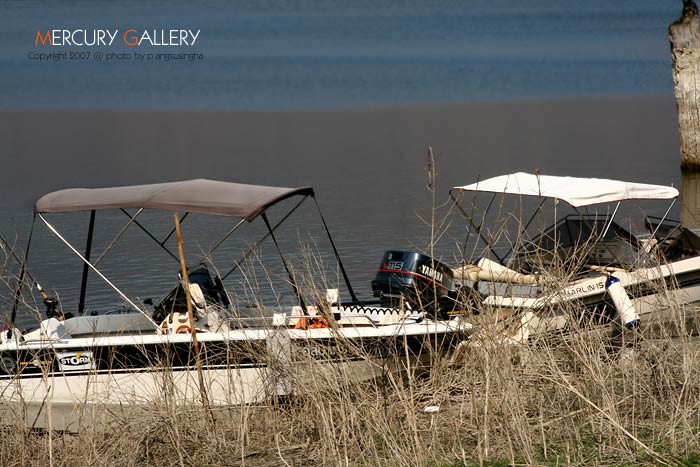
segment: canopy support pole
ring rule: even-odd
[[[119,289],[91,263],[78,252],[76,248],[65,239],[41,214],[38,214],[39,217],[54,235],[55,235],[78,257],[113,289],[119,294],[119,296],[132,306],[136,310],[142,314],[157,330],[160,330],[159,325],[144,311],[139,307]]]
[[[229,275],[236,271],[252,252],[256,250],[270,235],[270,233],[266,233],[263,237],[261,237],[255,245],[247,250],[244,254],[234,265],[226,274],[221,277],[222,281],[226,279]],[[272,231],[274,231],[292,215],[299,207],[308,196],[306,195],[300,199],[294,207],[279,221],[273,226]]]
[[[678,198],[674,198],[659,223],[658,223],[651,236],[651,238],[654,238],[661,225],[666,219],[666,218],[670,212],[670,211],[674,205],[677,199]]]
[[[245,219],[241,219],[238,223],[223,236],[211,247],[205,257],[212,255],[220,246],[224,242],[245,222]]]
[[[274,234],[265,212],[262,212],[261,216],[265,224],[277,250],[279,254],[291,284],[298,299],[301,307],[305,315],[309,315],[306,306],[302,297],[301,292],[292,274],[282,253]]]
[[[325,220],[315,196],[313,196],[314,202],[317,208],[318,212],[331,245],[335,255],[337,261],[345,282],[347,289],[351,296],[352,303],[357,303],[358,301],[351,284],[333,239],[328,228]]]
[[[119,209],[128,217],[133,220],[133,223],[139,227],[143,231],[154,241],[165,251],[177,262],[179,263],[179,258],[174,254],[166,247],[141,224],[133,218],[136,217],[128,213],[124,208]]]
[[[86,245],[85,255],[84,256],[87,262],[83,264],[81,284],[78,307],[78,314],[79,316],[83,315],[85,304],[85,299],[88,277],[89,268],[87,263],[90,259],[96,214],[96,210],[92,210],[90,216]]]
[[[607,233],[613,222],[615,216],[621,203],[622,202],[618,201],[612,215],[607,224],[601,237],[601,239],[604,239]]]
[[[524,228],[522,229],[522,233],[525,234],[528,228],[533,221],[540,212],[547,199],[548,198],[543,198],[540,204],[526,224]],[[511,255],[515,248],[514,244],[504,257],[504,259],[508,258]]]
[[[140,208],[134,216],[128,221],[117,235],[94,262],[95,267],[111,249],[126,231],[128,228],[142,212],[143,212],[144,208]]]
[[[37,214],[35,213],[33,218],[31,227],[20,271],[16,288],[14,301],[12,310],[11,315],[10,323],[13,327],[16,319],[17,310],[19,302],[21,295],[21,291],[24,279],[25,274],[27,274],[27,267],[29,255],[30,248]]]
[[[164,247],[165,244],[169,239],[176,231],[176,227],[173,227],[169,233],[159,244]],[[185,213],[179,221],[180,224],[184,223],[185,219],[189,216],[189,212],[185,212]]]
[[[245,219],[241,219],[237,224],[225,234],[209,249],[207,253],[203,256],[188,269],[188,273],[193,268],[197,267],[202,264],[204,260],[212,255],[226,239],[228,239],[245,221]],[[165,242],[170,235],[163,241]]]
[[[467,212],[463,208],[459,202],[454,196],[453,192],[450,189],[449,195],[459,210],[469,223],[471,228],[475,229],[477,233],[481,239],[491,252],[498,260],[500,264],[504,264],[504,260],[492,249],[488,240],[484,236],[482,232],[483,222],[480,226],[476,226],[471,218]],[[486,211],[487,213],[490,208],[496,196],[495,192]],[[487,214],[485,212],[484,216]]]

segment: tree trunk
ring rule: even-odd
[[[684,0],[682,16],[669,26],[669,38],[671,49],[675,95],[678,111],[680,139],[682,180],[681,189],[681,219],[684,224],[694,227],[700,226],[700,200],[698,196],[698,174],[700,170],[700,27],[698,17],[698,8],[693,0]]]

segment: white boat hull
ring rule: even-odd
[[[161,410],[200,405],[202,401],[197,372],[192,370],[155,370],[149,371],[115,374],[65,375],[53,375],[35,378],[22,378],[0,382],[0,390],[3,395],[0,405],[0,420],[7,425],[18,423],[34,428],[75,432],[85,429],[106,424],[122,417],[144,410]],[[207,369],[202,371],[208,404],[213,407],[242,406],[271,403],[275,396],[283,396],[294,389],[288,381],[275,381],[275,373],[268,367]],[[403,362],[401,358],[390,360],[352,361],[329,364],[316,364],[315,368],[304,365],[291,370],[290,374],[298,381],[300,377],[313,378],[316,371],[333,372],[354,381],[363,381],[378,377],[389,371],[395,371]]]
[[[492,295],[485,299],[486,308],[498,310],[501,316],[508,317],[519,316],[520,328],[515,335],[517,340],[524,340],[535,334],[565,328],[573,314],[584,318],[586,309],[600,309],[605,306],[610,306],[612,302],[605,285],[607,276],[603,273],[584,278],[565,285],[547,294],[535,297]],[[650,314],[700,303],[700,256],[656,267],[642,268],[631,271],[617,270],[608,272],[618,278],[629,295],[633,305],[642,322]]]
[[[58,341],[7,343],[2,346],[6,370],[14,357],[14,374],[0,375],[0,417],[5,424],[21,423],[36,428],[78,431],[148,407],[181,407],[202,404],[199,376],[190,347],[190,335],[140,335],[66,339]],[[204,349],[202,375],[208,405],[216,407],[240,406],[271,403],[280,396],[289,396],[309,386],[310,378],[342,378],[352,382],[366,381],[411,366],[420,366],[422,361],[456,345],[460,338],[460,328],[445,323],[425,322],[364,328],[314,329],[251,329],[199,335],[200,344]],[[190,362],[183,366],[156,364],[164,352],[178,355],[171,361]],[[106,362],[104,356],[121,349],[112,361]],[[145,360],[144,354],[152,358],[150,367],[139,363]]]

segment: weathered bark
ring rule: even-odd
[[[681,17],[669,26],[669,38],[671,49],[675,95],[678,110],[681,156],[682,181],[681,190],[681,219],[685,224],[695,227],[700,226],[700,200],[697,195],[698,191],[698,176],[692,174],[700,172],[700,24],[698,18],[698,8],[693,0],[684,0]]]
[[[681,186],[680,193],[680,201],[681,221],[685,226],[695,228],[700,227],[700,172],[696,171],[692,171],[682,170]]]

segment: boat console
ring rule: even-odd
[[[617,267],[627,264],[633,264],[642,249],[642,243],[632,234],[606,216],[570,215],[563,218],[530,241],[512,256],[509,262],[510,268],[527,272],[533,272],[544,268],[562,266],[575,261],[571,266],[578,268],[588,265]]]
[[[230,300],[222,282],[218,275],[212,276],[209,270],[206,266],[200,266],[190,271],[188,275],[188,281],[192,289],[192,285],[196,285],[201,292],[202,298],[205,302],[207,307],[214,306],[223,309],[228,309],[230,306]],[[163,296],[153,307],[153,320],[160,323],[171,313],[187,313],[186,295],[181,281],[178,281],[178,285]]]

